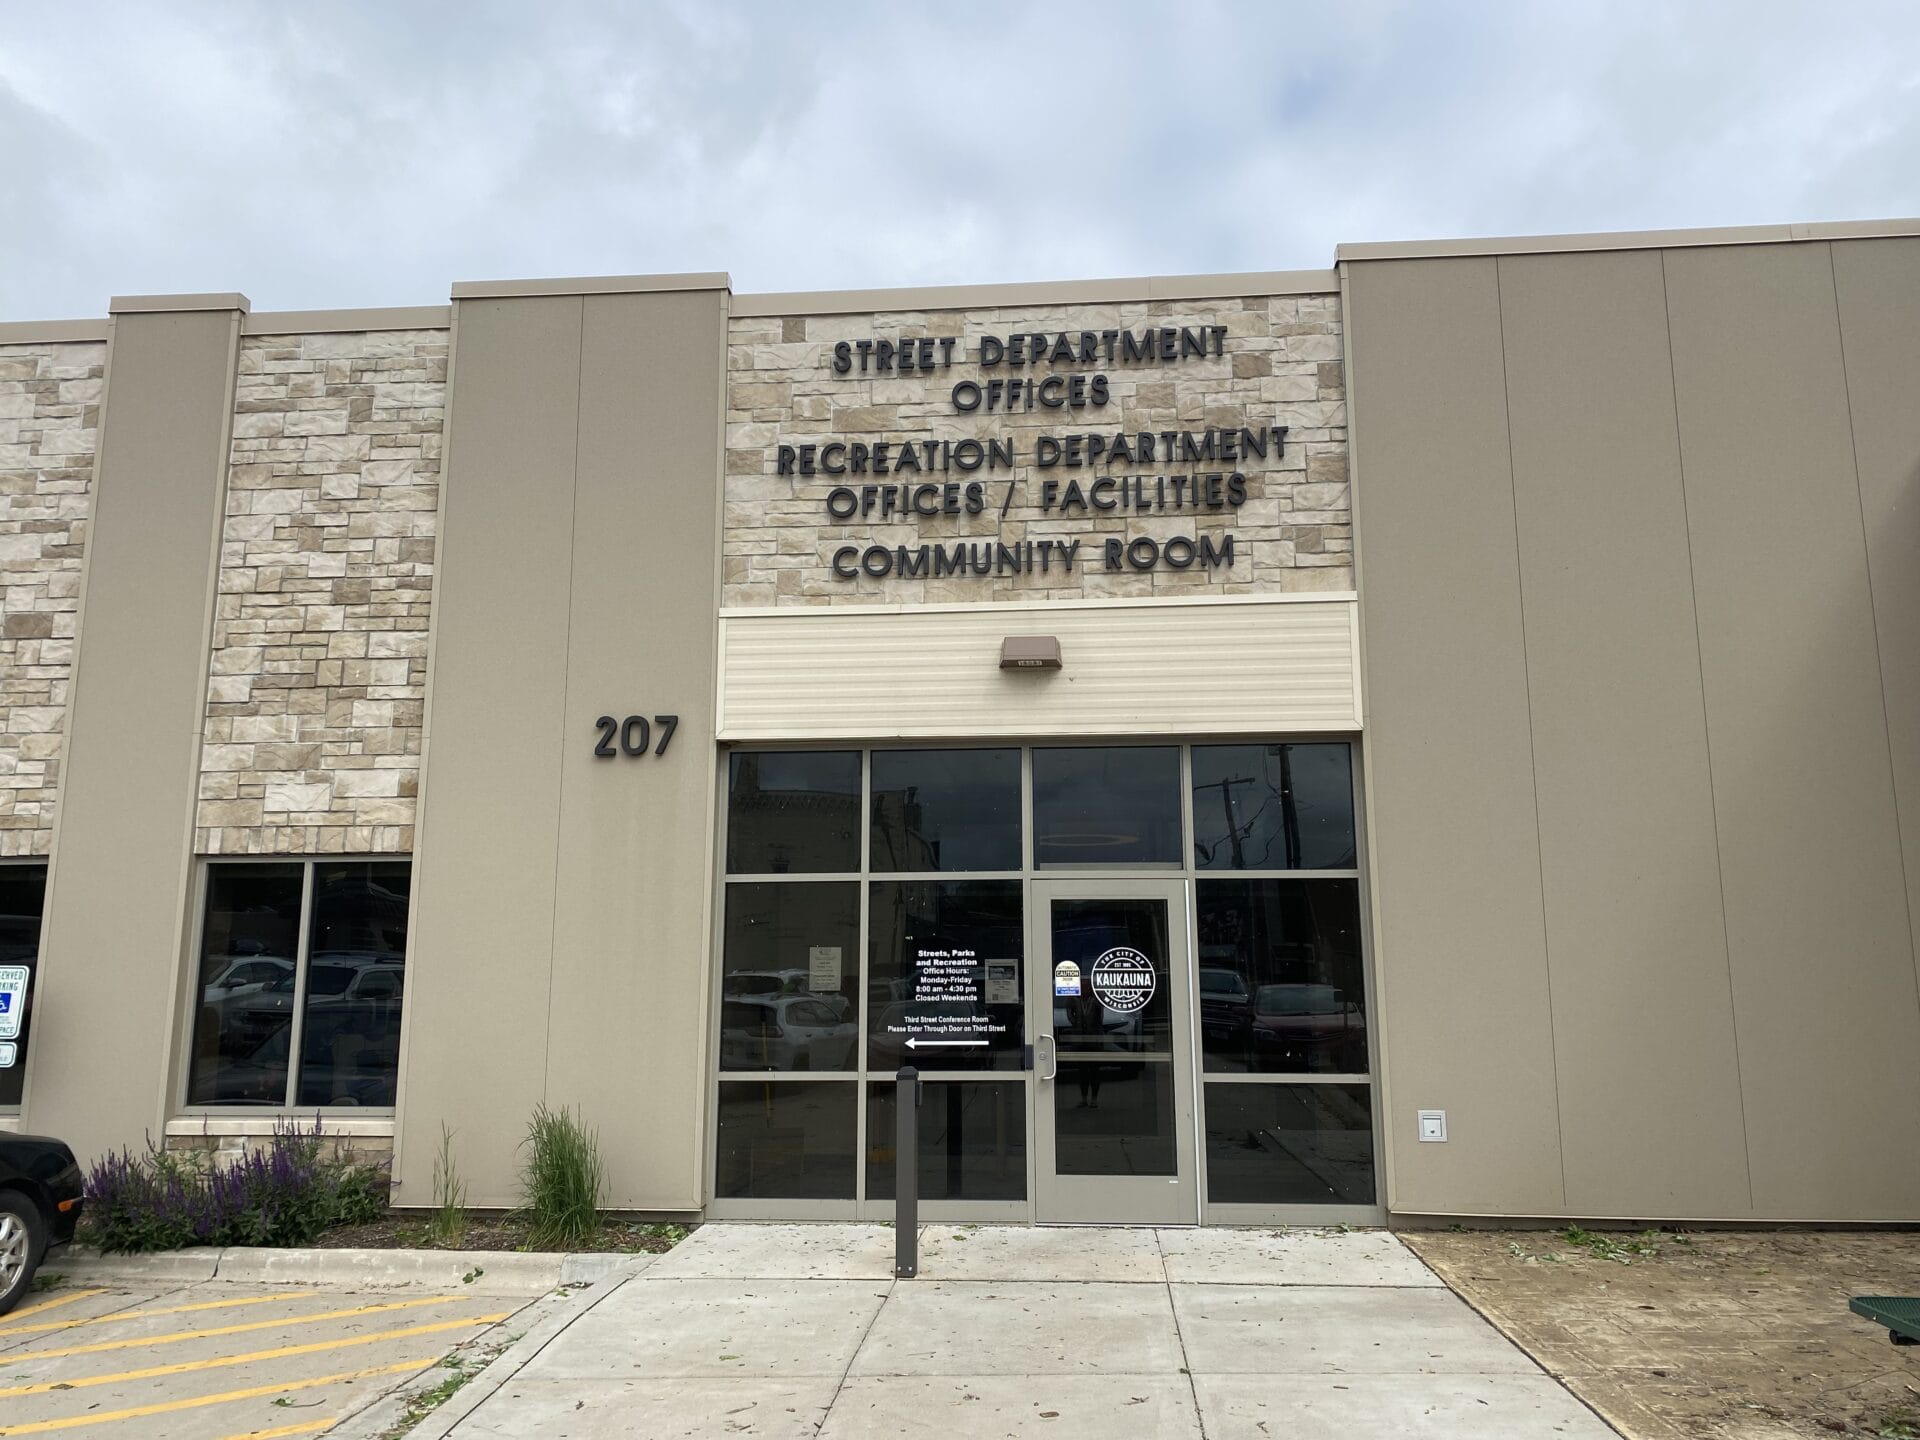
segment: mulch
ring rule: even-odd
[[[582,1248],[596,1252],[664,1253],[688,1233],[686,1227],[656,1222],[606,1220],[598,1236],[584,1247],[536,1246],[529,1242],[527,1222],[508,1216],[471,1216],[457,1244],[437,1241],[428,1234],[427,1220],[412,1214],[392,1213],[365,1224],[338,1227],[325,1233],[314,1243],[317,1248],[389,1248],[467,1250],[548,1251]]]

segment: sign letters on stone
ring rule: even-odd
[[[1074,534],[1074,524],[1102,516],[1166,517],[1232,514],[1248,500],[1248,468],[1284,458],[1288,427],[1212,426],[1148,431],[1093,425],[1115,398],[1111,372],[1223,357],[1226,325],[983,334],[969,351],[958,337],[873,337],[835,342],[826,361],[835,376],[948,376],[960,365],[970,370],[950,384],[949,399],[955,415],[1059,414],[1079,421],[1079,428],[1039,432],[1024,455],[1011,438],[902,438],[777,444],[775,474],[834,480],[823,501],[829,522],[916,523],[990,514],[1006,519],[1022,482],[1015,470],[1030,468],[1025,505],[1064,527],[1060,535],[890,545],[847,543],[833,550],[829,568],[837,580],[1072,574],[1086,566],[1112,572],[1232,568],[1237,544],[1231,530],[1157,538]]]

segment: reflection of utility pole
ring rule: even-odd
[[[1222,792],[1222,800],[1231,848],[1233,868],[1240,869],[1245,868],[1241,833],[1236,821],[1230,788],[1237,785],[1249,785],[1255,783],[1250,776],[1203,783],[1195,788],[1219,788]]]
[[[1301,868],[1302,852],[1298,814],[1291,772],[1291,746],[1281,745],[1279,750],[1282,814],[1282,825],[1286,857],[1286,868],[1292,870]]]

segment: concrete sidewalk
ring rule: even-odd
[[[1603,1440],[1616,1434],[1461,1301],[1389,1233],[926,1226],[918,1280],[891,1280],[893,1231],[878,1226],[710,1224],[635,1276],[529,1334],[413,1433],[417,1440],[499,1437],[862,1437],[1045,1436],[1065,1440],[1121,1435],[1239,1440],[1359,1440],[1372,1436]]]

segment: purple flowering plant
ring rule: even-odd
[[[329,1154],[318,1117],[309,1131],[295,1121],[278,1121],[266,1146],[226,1158],[203,1150],[171,1151],[154,1148],[150,1136],[145,1155],[123,1149],[96,1160],[87,1178],[85,1215],[90,1238],[102,1251],[125,1253],[203,1245],[294,1246],[309,1244],[331,1226],[372,1221],[386,1208],[386,1167],[353,1163]]]

